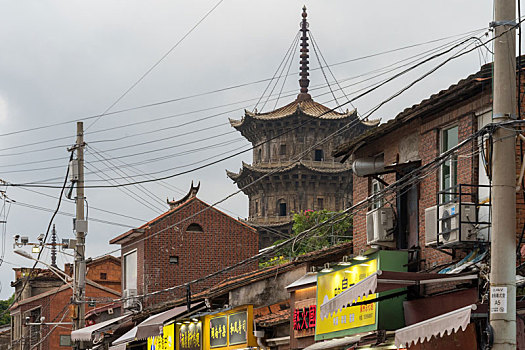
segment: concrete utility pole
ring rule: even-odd
[[[516,249],[516,183],[515,132],[506,128],[499,128],[494,132],[492,176],[493,180],[492,194],[493,202],[492,211],[493,229],[491,245],[490,302],[490,323],[494,332],[494,344],[493,349],[516,349],[516,289],[515,285]],[[502,122],[516,118],[516,86],[515,29],[509,30],[515,26],[516,12],[515,0],[496,0],[494,6],[495,20],[493,24],[495,28],[494,33],[496,38],[494,42],[494,77],[493,116],[494,122]]]
[[[87,231],[87,222],[84,215],[84,155],[83,122],[77,122],[77,136],[75,148],[76,148],[77,161],[76,171],[78,171],[78,179],[76,182],[76,217],[75,224],[76,236],[75,261],[74,282],[74,297],[76,316],[74,323],[74,329],[85,328],[85,293],[86,275],[85,246],[85,235]],[[77,349],[83,348],[81,343],[77,343],[75,347]]]

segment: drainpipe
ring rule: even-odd
[[[264,346],[263,340],[264,336],[264,331],[260,330],[254,330],[254,335],[257,339],[257,343],[259,347],[263,350],[268,350],[268,349],[265,344]]]

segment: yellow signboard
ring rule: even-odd
[[[253,305],[245,305],[227,311],[205,316],[204,329],[203,327],[204,349],[223,350],[243,349],[249,347],[253,347],[257,346],[257,342],[253,334]]]
[[[372,325],[376,323],[376,313],[377,303],[347,307],[335,313],[330,315],[326,319],[321,319],[320,306],[340,293],[377,271],[377,259],[369,261],[351,266],[326,274],[318,276],[317,287],[317,313],[315,335],[320,335],[363,326]],[[369,300],[375,298],[377,294],[372,294],[360,301]]]
[[[163,327],[163,332],[162,336],[149,337],[147,341],[147,350],[175,350],[175,328],[173,323],[170,324]]]

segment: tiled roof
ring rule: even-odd
[[[365,143],[370,141],[392,131],[407,122],[417,117],[421,117],[438,108],[443,108],[443,105],[449,106],[454,103],[457,103],[469,97],[478,92],[481,87],[491,81],[491,73],[492,65],[488,64],[481,67],[479,71],[435,94],[433,94],[428,98],[423,100],[419,103],[407,108],[401,112],[394,118],[383,124],[364,132],[361,136],[339,146],[333,152],[334,157],[344,156],[342,162],[346,160],[354,151]]]
[[[350,167],[343,167],[339,166],[333,167],[316,167],[304,161],[298,161],[294,162],[289,162],[288,166],[284,162],[278,167],[269,167],[256,165],[252,165],[242,162],[242,167],[238,174],[230,171],[226,171],[228,177],[237,182],[242,176],[250,174],[259,174],[259,176],[270,173],[276,173],[274,174],[285,173],[291,171],[297,168],[302,168],[318,173],[336,174],[345,172],[350,171]]]
[[[285,118],[293,115],[296,113],[300,113],[314,118],[327,119],[341,119],[356,115],[356,110],[348,111],[348,110],[344,113],[340,113],[316,102],[311,99],[300,101],[296,100],[288,104],[273,111],[264,113],[255,113],[245,110],[245,117],[241,120],[230,119],[231,125],[235,127],[241,126],[246,118],[250,118],[262,120],[273,120]]]
[[[298,266],[311,261],[326,259],[338,259],[343,255],[350,254],[353,246],[352,242],[348,242],[322,249],[301,255],[297,257],[292,261],[284,264],[270,267],[227,278],[221,282],[210,288],[201,292],[192,295],[192,300],[195,301],[222,295],[230,291],[270,277],[274,277],[279,274],[292,270]],[[177,300],[173,300],[156,306],[154,312],[159,312],[164,311],[174,306],[180,305],[186,302],[185,297]]]
[[[275,325],[289,322],[290,318],[290,300],[285,301],[280,303],[275,304],[254,309],[254,319],[257,324],[262,327],[270,327]]]

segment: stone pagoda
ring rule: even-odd
[[[261,113],[247,111],[241,120],[230,119],[230,124],[242,134],[253,146],[253,164],[243,163],[239,173],[227,172],[227,174],[249,198],[249,216],[247,222],[258,229],[260,249],[270,245],[276,240],[288,237],[291,232],[293,214],[310,210],[320,210],[339,211],[349,206],[352,200],[352,173],[348,162],[341,164],[332,157],[333,148],[350,140],[375,124],[359,121],[356,109],[340,113],[314,101],[308,91],[309,81],[308,26],[306,8],[303,7],[301,27],[300,60],[300,92],[294,101],[271,112]],[[339,133],[342,128],[346,129]]]

